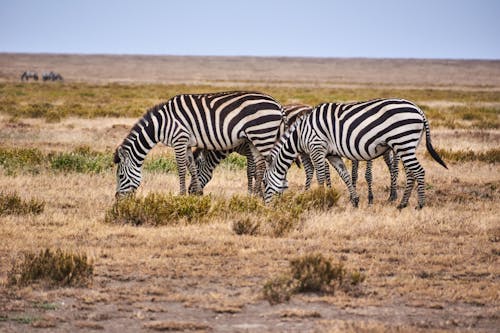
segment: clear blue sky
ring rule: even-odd
[[[179,0],[175,1],[141,0],[0,0],[0,52],[86,53],[115,54],[208,55],[302,56],[323,57],[451,58],[500,59],[500,0],[334,0],[287,0]]]

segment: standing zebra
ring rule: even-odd
[[[416,158],[416,149],[425,130],[427,149],[432,157],[446,169],[446,165],[432,147],[429,125],[424,113],[413,103],[405,100],[397,99],[379,99],[362,102],[345,104],[329,103],[320,104],[314,108],[312,112],[298,119],[295,123],[282,137],[276,148],[276,157],[264,176],[265,188],[265,201],[269,202],[274,194],[282,192],[285,188],[285,180],[286,174],[292,162],[299,153],[305,152],[310,155],[317,172],[318,182],[322,185],[325,177],[324,164],[325,156],[337,171],[349,189],[351,202],[357,207],[359,199],[341,157],[346,157],[352,160],[371,160],[391,150],[402,160],[406,174],[406,187],[399,208],[406,207],[416,179],[418,194],[418,208],[422,208],[425,203],[425,197],[424,170]]]
[[[187,159],[192,162],[193,156],[190,147],[197,147],[211,150],[227,150],[238,146],[247,141],[257,166],[265,163],[265,158],[273,146],[282,129],[282,114],[281,105],[270,96],[255,92],[234,91],[221,93],[205,94],[193,94],[177,95],[165,103],[157,105],[148,111],[134,126],[123,142],[116,150],[113,161],[118,164],[116,197],[135,191],[141,182],[141,169],[144,159],[149,151],[159,142],[174,148],[180,181],[180,194],[186,194],[185,177],[188,166],[194,183],[195,193],[200,191],[195,163],[187,163]],[[262,179],[263,172],[256,178]]]

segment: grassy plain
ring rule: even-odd
[[[333,186],[340,195],[336,204],[328,210],[312,209],[302,212],[298,221],[287,231],[276,235],[267,215],[260,215],[256,206],[242,214],[216,214],[207,219],[140,225],[115,223],[107,217],[114,202],[115,177],[110,155],[136,120],[147,108],[178,93],[215,91],[242,88],[238,85],[133,84],[70,82],[59,84],[0,82],[0,192],[14,194],[28,202],[44,203],[41,212],[25,214],[0,214],[0,332],[47,331],[53,332],[103,330],[107,332],[140,331],[172,331],[261,332],[265,331],[330,332],[496,331],[500,322],[500,221],[498,214],[500,187],[499,149],[500,145],[500,91],[476,86],[471,88],[383,87],[366,86],[351,88],[244,84],[245,88],[265,91],[284,103],[299,102],[314,104],[324,101],[343,101],[393,96],[411,99],[423,107],[430,120],[433,143],[443,154],[450,170],[445,170],[427,156],[423,144],[418,153],[426,172],[428,206],[419,211],[413,210],[417,196],[412,196],[409,208],[399,211],[388,201],[389,175],[382,161],[374,162],[375,204],[367,205],[365,181],[360,177],[358,188],[362,201],[357,209],[350,206],[345,186],[333,175]],[[355,290],[335,289],[293,294],[288,302],[271,305],[264,296],[264,285],[287,273],[298,257],[319,253],[350,271],[360,272],[365,278]],[[93,280],[88,286],[48,287],[42,283],[14,286],[7,284],[11,269],[28,252],[36,253],[47,248],[85,254],[93,266]],[[178,192],[178,182],[170,148],[156,147],[150,156],[138,197]],[[214,201],[227,202],[246,197],[246,175],[237,158],[217,169],[205,192]],[[301,192],[305,179],[303,170],[293,167],[289,174],[290,192]],[[259,232],[246,233],[234,228],[244,218],[260,223]],[[405,181],[401,175],[399,196]]]

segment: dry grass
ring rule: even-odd
[[[48,157],[64,157],[65,165],[72,165],[74,155],[88,161],[97,156],[105,161],[136,119],[130,118],[62,118],[59,123],[47,122],[42,118],[12,118],[4,113],[0,117],[1,160],[0,186],[22,199],[33,198],[46,204],[40,214],[0,216],[0,326],[7,331],[35,331],[42,327],[63,331],[83,331],[93,329],[134,331],[180,329],[224,331],[270,331],[278,327],[284,330],[343,332],[481,331],[494,332],[498,325],[500,232],[498,214],[500,203],[500,172],[497,161],[489,162],[477,156],[493,156],[500,143],[499,129],[432,127],[433,145],[442,152],[450,168],[446,170],[425,156],[423,145],[417,153],[426,171],[427,205],[421,212],[410,208],[398,211],[393,203],[387,203],[389,176],[383,161],[374,161],[375,204],[367,205],[365,183],[360,179],[358,187],[361,200],[358,210],[350,206],[345,186],[332,170],[334,189],[326,202],[323,189],[301,194],[305,178],[303,170],[293,167],[288,174],[290,190],[272,206],[264,207],[259,200],[246,197],[245,171],[237,163],[218,168],[205,190],[211,206],[202,223],[191,223],[186,219],[176,223],[155,223],[136,225],[125,223],[106,223],[106,214],[114,205],[115,174],[111,165],[96,172],[78,172],[74,167],[54,171]],[[349,279],[362,282],[360,290],[293,294],[288,303],[271,306],[261,295],[265,283],[290,271],[290,261],[318,252],[352,272]],[[87,288],[74,287],[45,289],[36,285],[7,286],[12,262],[21,262],[25,253],[35,253],[47,249],[60,249],[66,253],[85,253],[93,265],[93,284]],[[159,147],[152,151],[137,198],[161,196],[156,208],[175,202],[178,179],[170,164],[171,150]],[[150,94],[142,90],[148,85],[130,88],[105,86],[102,95],[88,87],[96,96],[79,96],[91,103],[107,95],[106,89],[114,89],[107,107],[115,103],[148,104],[163,94],[153,86]],[[21,97],[15,97],[15,88],[26,94],[27,104],[46,102],[68,106],[73,97],[66,99],[64,91],[53,100],[30,102],[31,94],[39,94],[13,85],[3,98],[10,98],[20,105]],[[473,99],[480,103],[499,97],[466,92],[459,96],[431,91],[431,99]],[[319,97],[314,90],[296,89],[302,96],[288,95],[303,101]],[[457,152],[473,151],[473,158],[461,158]],[[134,96],[112,98],[117,91]],[[40,94],[56,93],[52,85]],[[405,179],[402,175],[399,180],[399,195]],[[82,144],[93,148],[89,151],[81,151]],[[380,93],[369,89],[360,94]],[[83,92],[75,83],[75,94]],[[409,203],[417,203],[414,193]],[[388,90],[394,94],[403,90]]]

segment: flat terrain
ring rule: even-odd
[[[498,332],[500,307],[500,168],[497,161],[500,144],[500,61],[482,61],[181,57],[42,55],[0,55],[0,191],[46,202],[43,213],[36,215],[0,215],[0,332],[83,332],[101,330],[106,332],[171,331],[261,332]],[[233,89],[246,85],[273,94],[283,102],[316,103],[324,99],[374,98],[385,95],[409,98],[422,105],[431,122],[433,146],[447,154],[448,171],[429,158],[422,143],[417,154],[426,171],[427,207],[417,212],[415,192],[408,208],[398,211],[395,203],[387,203],[389,176],[383,161],[374,161],[374,205],[367,205],[365,182],[361,173],[357,188],[362,201],[357,209],[350,206],[346,188],[332,170],[333,186],[341,195],[336,205],[327,212],[311,211],[304,214],[299,225],[280,237],[269,234],[237,235],[233,229],[234,217],[220,217],[206,222],[159,226],[137,226],[104,222],[106,213],[114,204],[115,170],[110,166],[99,172],[61,171],[48,164],[34,166],[3,162],[10,150],[34,148],[46,158],[84,146],[108,158],[143,111],[171,95],[189,90]],[[272,305],[263,297],[264,283],[288,271],[290,260],[311,253],[320,253],[349,269],[360,271],[366,278],[355,292],[298,293],[288,302]],[[21,286],[8,285],[9,270],[29,251],[37,252],[46,248],[85,253],[94,265],[94,276],[90,286],[49,288],[37,283]],[[245,169],[221,165],[204,191],[216,199],[247,194]],[[138,194],[178,192],[178,178],[175,172],[147,170]],[[24,70],[55,70],[65,77],[65,83],[20,83],[18,77]],[[293,166],[288,177],[291,191],[301,191],[305,180],[303,170]],[[171,150],[157,146],[148,158],[171,157]],[[401,169],[399,181],[399,196],[405,180]]]
[[[25,70],[60,72],[67,81],[139,83],[180,83],[197,84],[201,83],[220,84],[240,84],[318,86],[328,86],[363,85],[403,87],[410,86],[465,88],[500,88],[500,60],[489,61],[477,60],[428,60],[406,59],[369,59],[293,58],[280,57],[270,58],[248,57],[203,57],[169,56],[72,55],[28,54],[5,54],[0,54],[0,80],[18,80]]]

